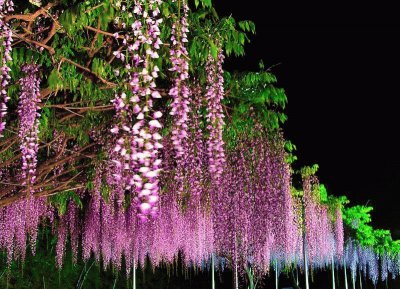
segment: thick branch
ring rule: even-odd
[[[82,154],[84,151],[96,145],[93,143],[82,148],[76,152],[62,159],[57,161],[49,160],[43,163],[37,170],[37,178],[39,179],[46,175],[47,173],[51,171],[55,168],[61,165],[68,163],[73,160],[77,161],[83,158],[93,157]]]
[[[40,92],[40,98],[43,99],[50,95],[53,91],[50,87],[49,87],[42,89]]]
[[[54,55],[55,53],[55,49],[47,45],[37,41],[29,39],[19,34],[15,33],[14,34],[15,36],[20,39],[28,43],[33,44],[37,46],[42,47],[49,51],[50,55]]]
[[[74,184],[75,177],[72,177],[72,178],[62,181],[54,185],[53,188],[49,188],[41,191],[34,194],[34,197],[46,197],[52,195],[54,195],[61,192],[70,190],[77,187],[71,187],[71,184]],[[0,208],[4,207],[15,202],[20,201],[26,198],[28,196],[27,195],[24,190],[20,190],[17,194],[4,198],[0,200]],[[84,188],[84,186],[82,186],[78,188]]]
[[[48,35],[42,42],[43,44],[47,44],[51,39],[57,32],[61,27],[59,23],[57,22],[53,22],[52,27],[51,25],[51,29]]]
[[[88,154],[90,155],[83,154],[84,151],[94,146],[96,144],[89,144],[83,148],[64,158],[59,160],[53,161],[54,159],[49,160],[38,167],[37,172],[37,179],[36,184],[33,188],[37,190],[50,185],[49,182],[56,180],[62,176],[68,174],[77,169],[82,168],[86,168],[89,164],[78,165],[65,171],[60,174],[56,176],[47,177],[54,169],[63,165],[68,164],[75,163],[83,159],[94,158],[96,154]],[[24,185],[22,189],[16,189],[18,190],[16,194],[12,196],[8,196],[17,188],[22,186],[16,181],[8,182],[7,186],[2,188],[0,194],[0,208],[2,203],[5,205],[17,200],[22,197],[26,196],[26,190]],[[59,182],[55,182],[55,186],[56,184],[59,188]],[[9,202],[3,202],[4,200],[8,200],[12,200]],[[76,175],[72,177],[74,179],[78,176]]]
[[[39,16],[47,13],[49,9],[50,9],[55,6],[58,5],[59,1],[56,1],[52,3],[49,3],[45,6],[41,8],[34,13],[28,14],[24,14],[8,15],[4,17],[4,20],[7,22],[13,19],[23,20],[24,21],[29,22],[33,22]]]
[[[100,29],[89,26],[85,26],[85,28],[94,32],[108,36],[113,37],[114,37],[114,34],[110,33],[111,32],[104,31]],[[120,35],[116,38],[120,39],[124,39],[125,37],[121,35]]]
[[[115,107],[112,105],[104,105],[94,106],[80,107],[76,107],[68,106],[71,104],[56,104],[52,105],[43,105],[43,107],[56,108],[64,109],[69,111],[78,110],[79,110],[80,113],[83,112],[90,110],[101,111],[105,111],[113,109]]]

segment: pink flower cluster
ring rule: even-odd
[[[0,71],[0,139],[3,135],[3,132],[5,128],[6,124],[5,118],[7,113],[7,104],[9,97],[7,93],[7,89],[9,82],[11,78],[9,74],[11,70],[6,63],[12,60],[11,55],[12,32],[8,24],[4,20],[4,15],[14,11],[14,4],[12,0],[0,0],[0,39],[2,55]]]
[[[22,152],[22,172],[23,184],[29,186],[35,183],[36,177],[37,156],[38,150],[38,136],[39,120],[40,114],[38,113],[40,100],[40,89],[39,66],[33,64],[29,64],[22,67],[22,71],[26,74],[20,81],[21,85],[21,93],[19,99],[18,110],[18,114],[20,122],[19,133],[19,137],[21,141],[20,147]],[[33,194],[33,189],[29,191]]]
[[[21,200],[20,200],[0,209],[0,250],[6,249],[8,262],[19,258],[23,260],[25,257],[28,240],[29,242],[32,253],[35,254],[39,222],[42,217],[49,217],[50,213],[46,204],[46,200],[43,198],[36,198],[31,197]]]
[[[61,268],[63,263],[63,258],[65,254],[66,249],[65,247],[67,239],[67,234],[69,231],[70,240],[72,251],[72,258],[74,263],[76,263],[78,254],[79,238],[80,229],[79,224],[79,213],[77,205],[71,200],[68,204],[66,213],[60,217],[59,223],[57,229],[57,234],[56,257],[56,263],[59,268]]]
[[[336,211],[336,218],[334,228],[336,251],[337,258],[341,258],[343,256],[344,246],[344,236],[343,219],[342,212],[341,208],[337,208]]]
[[[206,66],[207,80],[207,92],[206,96],[207,106],[207,116],[208,124],[207,128],[210,134],[207,143],[207,149],[209,160],[209,169],[214,181],[218,182],[222,174],[225,161],[224,145],[223,138],[224,116],[221,100],[222,101],[224,97],[224,79],[222,66],[224,59],[222,48],[219,48],[218,54],[218,58],[216,61],[210,53]]]
[[[160,6],[163,1],[157,0],[146,1],[142,0],[135,2],[134,13],[137,17],[132,26],[132,33],[125,35],[124,43],[127,48],[127,58],[119,51],[115,52],[116,57],[126,63],[125,67],[129,73],[130,96],[123,92],[113,100],[120,123],[110,130],[118,138],[114,150],[120,157],[112,160],[122,172],[114,175],[117,181],[125,184],[125,189],[134,192],[134,200],[138,208],[138,217],[144,221],[148,219],[150,215],[154,216],[158,213],[159,189],[159,183],[158,178],[160,173],[161,161],[159,157],[159,151],[162,147],[160,142],[162,138],[159,132],[162,127],[160,120],[163,113],[154,109],[154,101],[162,97],[156,88],[156,80],[158,76],[159,69],[154,61],[159,57],[157,51],[162,43],[160,36],[160,25],[163,21],[160,17]]]
[[[173,101],[171,105],[172,108],[170,114],[175,117],[173,119],[172,140],[176,151],[176,157],[179,159],[186,155],[184,144],[188,134],[188,127],[187,123],[189,110],[189,89],[187,83],[189,76],[189,65],[188,61],[189,57],[186,45],[188,41],[187,34],[189,32],[187,19],[189,8],[187,2],[184,0],[183,16],[174,23],[172,27],[171,39],[172,45],[170,51],[170,58],[173,66],[170,70],[174,72],[174,86],[170,89],[169,94],[172,97]]]
[[[220,254],[231,257],[234,263],[238,262],[241,269],[250,259],[257,269],[264,273],[268,272],[272,258],[279,258],[279,262],[291,262],[296,254],[296,246],[288,243],[298,241],[299,235],[295,221],[290,190],[291,176],[289,167],[285,161],[285,153],[280,140],[271,140],[264,134],[250,139],[246,136],[239,137],[237,147],[232,152],[228,152],[228,156],[222,180],[222,184],[216,193],[213,202],[214,226],[214,236],[216,251]]]
[[[20,146],[22,153],[22,172],[23,184],[30,186],[35,183],[36,177],[37,153],[39,149],[38,139],[39,127],[39,120],[40,114],[38,113],[40,100],[40,89],[39,66],[33,64],[29,64],[22,67],[22,71],[26,74],[21,80],[21,92],[18,105],[18,114],[20,122],[18,135],[21,140]]]
[[[308,255],[310,264],[316,266],[322,266],[327,263],[331,262],[332,256],[340,260],[343,250],[343,231],[343,223],[340,212],[336,212],[337,218],[336,222],[332,223],[329,217],[327,205],[321,204],[319,194],[320,194],[318,181],[315,176],[306,176],[303,181],[303,186],[305,210],[305,231],[307,243]]]
[[[93,253],[97,260],[103,259],[105,268],[111,264],[117,268],[121,268],[122,261],[125,256],[127,270],[131,270],[134,259],[136,264],[143,264],[147,255],[155,266],[163,262],[172,263],[180,251],[184,253],[186,266],[196,265],[200,266],[202,262],[210,257],[214,249],[213,244],[214,238],[212,218],[210,213],[202,210],[202,205],[199,198],[189,202],[184,211],[180,206],[178,196],[171,190],[166,191],[160,198],[160,209],[158,218],[143,223],[136,216],[136,211],[134,207],[130,207],[124,212],[120,210],[114,210],[114,205],[104,201],[100,194],[101,180],[110,168],[103,166],[98,168],[91,200],[86,215],[82,239],[83,257],[86,261]],[[172,146],[166,145],[169,154],[174,155],[174,150]],[[60,244],[60,255],[64,248]],[[62,234],[61,242],[65,239]],[[67,231],[67,227],[60,232]]]

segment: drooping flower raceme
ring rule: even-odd
[[[0,82],[0,138],[1,138],[6,125],[5,118],[7,111],[7,104],[9,97],[7,93],[7,89],[9,82],[11,78],[9,74],[11,69],[8,67],[7,62],[12,60],[11,55],[12,32],[7,22],[5,22],[4,17],[7,13],[13,12],[15,10],[13,8],[14,4],[12,0],[0,0],[0,49],[1,53]]]
[[[40,115],[38,111],[39,110],[40,96],[40,89],[39,66],[32,64],[28,64],[23,67],[22,70],[26,75],[21,80],[21,92],[18,107],[18,114],[20,122],[19,133],[19,137],[21,141],[20,147],[22,152],[22,172],[23,184],[27,184],[29,189],[36,179],[37,151],[38,153],[38,137],[39,119]],[[30,188],[31,193],[34,192]]]
[[[224,115],[221,101],[224,99],[224,82],[222,65],[224,61],[223,49],[220,46],[218,53],[218,58],[214,59],[212,55],[209,55],[206,67],[207,77],[207,92],[206,96],[207,104],[207,118],[208,124],[207,128],[209,131],[209,138],[207,142],[207,151],[209,159],[209,169],[214,181],[218,181],[220,179],[225,161],[224,144],[222,137],[224,124]]]
[[[170,52],[170,58],[173,66],[170,70],[174,72],[174,85],[170,90],[169,95],[172,97],[173,101],[171,105],[172,108],[170,114],[174,116],[172,135],[172,139],[177,159],[182,158],[185,154],[184,140],[187,138],[188,132],[187,133],[188,126],[187,124],[189,108],[189,89],[186,82],[189,77],[189,65],[188,60],[189,58],[187,49],[185,45],[188,41],[187,34],[189,32],[187,19],[189,8],[187,2],[184,0],[183,16],[174,23],[172,27],[172,34],[171,38],[172,46]]]
[[[343,219],[342,212],[340,208],[337,208],[336,211],[335,229],[334,234],[335,232],[335,236],[336,252],[337,258],[341,258],[343,256],[344,248],[344,236]]]
[[[289,168],[285,162],[286,156],[283,145],[283,141],[278,137],[274,139],[268,139],[268,134],[264,133],[252,138],[245,134],[237,137],[237,144],[234,150],[228,152],[220,188],[213,197],[214,231],[216,253],[231,257],[234,265],[246,264],[250,259],[258,270],[267,273],[273,258],[281,264],[285,262],[291,263],[296,255],[295,251],[298,246],[291,242],[298,242],[298,232],[294,218],[293,201],[290,192],[290,182],[291,176]]]
[[[310,264],[320,266],[326,262],[330,261],[335,250],[334,242],[334,229],[329,221],[327,207],[319,202],[319,186],[318,179],[313,175],[303,177],[303,184],[305,211],[305,230],[308,254]]]
[[[125,189],[134,192],[134,200],[138,207],[138,217],[145,220],[151,215],[156,215],[158,210],[157,204],[159,197],[159,184],[158,177],[160,172],[161,160],[159,156],[159,151],[162,147],[160,142],[162,138],[159,132],[162,127],[160,120],[162,112],[154,110],[154,100],[162,98],[156,87],[156,80],[158,76],[159,69],[154,62],[159,56],[157,52],[162,42],[160,38],[160,25],[162,21],[160,14],[161,0],[140,0],[135,2],[133,13],[136,19],[132,25],[132,31],[125,36],[124,43],[127,49],[127,58],[119,50],[114,53],[117,58],[126,63],[125,67],[129,75],[130,96],[123,92],[114,99],[114,106],[123,111],[124,118],[122,122],[110,131],[117,136],[117,142],[114,151],[120,154],[123,161],[114,158],[115,163],[123,169],[122,173],[115,174],[115,178],[125,184]]]

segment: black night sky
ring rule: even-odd
[[[373,215],[375,226],[392,230],[394,238],[400,238],[400,213],[397,200],[400,187],[400,156],[397,142],[400,120],[399,108],[396,103],[399,97],[400,57],[399,29],[388,14],[389,8],[369,7],[364,12],[365,5],[352,9],[348,7],[333,9],[329,7],[306,7],[303,2],[294,6],[286,1],[264,2],[265,8],[256,8],[265,1],[235,1],[213,0],[220,16],[232,15],[237,20],[253,20],[256,24],[257,34],[246,48],[246,57],[227,61],[226,68],[230,70],[257,70],[259,60],[263,60],[266,67],[274,66],[271,71],[278,77],[279,86],[285,88],[289,101],[286,111],[289,119],[284,128],[285,136],[297,145],[298,167],[316,163],[320,165],[319,175],[321,182],[327,186],[329,192],[338,195],[346,195],[352,200],[351,204],[369,204],[375,208]]]

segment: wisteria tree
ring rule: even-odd
[[[254,33],[254,24],[248,21],[236,22],[232,17],[220,19],[208,1],[189,3],[185,1],[140,1],[132,2],[116,1],[59,1],[1,2],[2,75],[1,154],[1,246],[7,253],[7,262],[24,257],[28,242],[34,254],[39,226],[49,222],[57,236],[57,264],[61,268],[68,239],[77,260],[78,246],[82,245],[82,257],[85,261],[92,256],[119,268],[124,257],[128,269],[150,255],[153,263],[171,262],[181,249],[188,264],[200,264],[215,251],[213,230],[204,230],[214,226],[214,204],[221,186],[227,157],[226,142],[236,147],[234,135],[224,133],[224,127],[232,123],[249,121],[239,116],[255,108],[255,119],[273,135],[284,118],[280,110],[286,102],[284,91],[273,87],[276,80],[269,72],[240,75],[223,74],[224,56],[243,55],[248,33]],[[195,230],[184,235],[187,223]],[[252,89],[252,95],[246,94],[245,89]]]

